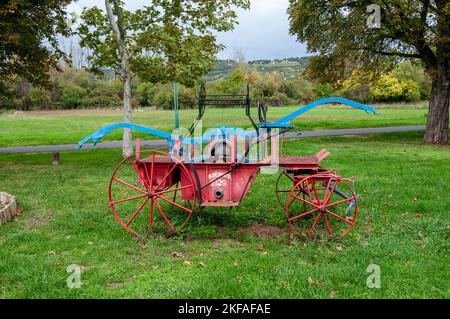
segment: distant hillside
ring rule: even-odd
[[[291,58],[279,60],[257,60],[248,62],[248,72],[257,71],[263,73],[267,73],[277,71],[283,74],[286,79],[290,78],[304,71],[309,60],[309,57],[303,57],[299,58]],[[206,81],[215,81],[224,78],[238,66],[238,63],[232,60],[217,60],[213,70],[205,76]]]

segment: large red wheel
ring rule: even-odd
[[[124,228],[135,235],[160,235],[167,237],[176,233],[184,227],[192,215],[196,205],[197,193],[197,187],[191,173],[180,160],[160,151],[152,150],[150,151],[142,151],[138,159],[134,155],[126,158],[120,162],[111,177],[108,189],[109,204],[115,217]]]
[[[349,232],[355,223],[358,212],[357,196],[354,189],[354,181],[336,175],[332,173],[320,173],[299,179],[289,194],[285,204],[285,210],[288,222],[293,231],[301,238],[324,239],[330,239],[332,240],[341,238]]]

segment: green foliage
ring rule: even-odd
[[[176,1],[160,0],[152,0],[148,5],[132,12],[124,9],[121,2],[114,3],[120,6],[120,12],[114,12],[119,18],[119,26],[122,38],[129,56],[129,62],[131,71],[139,76],[141,80],[152,83],[174,81],[190,86],[194,85],[196,79],[201,76],[212,67],[215,55],[223,47],[216,43],[215,32],[230,31],[237,22],[237,16],[234,9],[238,7],[249,8],[249,0],[219,0],[215,1],[193,0],[180,0]],[[84,8],[82,15],[82,23],[78,29],[82,46],[90,48],[93,52],[89,58],[94,70],[99,71],[102,67],[113,68],[119,75],[121,70],[121,59],[118,54],[118,45],[112,34],[109,20],[105,12],[96,7],[88,9]]]
[[[314,96],[313,83],[308,80],[305,76],[301,75],[297,75],[294,79],[288,80],[286,83],[287,94],[289,98],[296,100],[307,101],[311,100]]]
[[[152,105],[151,104],[151,102],[155,94],[155,88],[154,84],[145,82],[141,82],[138,86],[136,90],[136,96],[138,100],[139,105],[144,106]]]
[[[404,81],[397,78],[392,74],[384,75],[376,82],[370,87],[370,98],[376,101],[388,102],[411,101],[418,101],[420,98],[420,89],[418,84],[411,80]]]
[[[244,90],[245,76],[245,75],[241,70],[237,69],[228,75],[228,76],[225,80],[221,80],[214,83],[212,90],[216,93],[238,94],[243,92],[242,91]]]
[[[0,2],[0,77],[2,80],[9,79],[15,76],[19,76],[36,85],[49,85],[49,71],[54,68],[58,68],[60,60],[66,56],[58,47],[58,37],[61,35],[67,36],[71,33],[66,20],[66,12],[64,11],[67,5],[73,1],[69,0],[54,0],[32,1],[5,0]]]
[[[349,77],[342,81],[338,81],[339,93],[340,96],[350,99],[366,102],[369,100],[369,89],[372,83],[374,76],[373,72],[367,72],[360,70],[354,70]]]
[[[82,104],[83,98],[87,96],[87,90],[79,86],[72,86],[72,87],[65,88],[62,96],[61,101],[65,107],[70,108],[76,108],[80,106]]]
[[[435,67],[436,61],[432,61],[433,54],[432,47],[438,46],[444,49],[449,39],[449,28],[448,13],[445,9],[444,1],[434,4],[417,0],[408,1],[398,0],[385,1],[371,0],[356,1],[350,4],[345,1],[326,1],[292,0],[290,4],[289,12],[290,18],[290,32],[297,37],[299,41],[307,43],[309,51],[318,55],[323,60],[328,60],[329,69],[322,69],[325,78],[332,69],[344,70],[350,68],[358,68],[362,67],[380,69],[380,57],[391,56],[390,63],[394,63],[403,58],[420,58],[424,60],[429,70]],[[382,18],[379,28],[370,28],[368,24],[371,12],[367,12],[368,6],[374,4],[380,6]],[[316,10],[319,5],[322,10]],[[324,62],[318,64],[325,66]]]
[[[159,106],[160,106],[166,109],[170,109],[172,105],[173,101],[173,92],[167,87],[160,87],[152,101],[154,105]]]
[[[378,101],[395,101],[404,102],[417,100],[415,85],[408,82],[408,78],[418,78],[421,73],[414,67],[415,72],[404,71],[405,66],[399,66],[392,75],[401,80],[403,84],[409,83],[405,89],[404,94],[386,99],[383,95],[375,95],[369,96],[369,89],[376,75],[369,72],[355,71],[346,79],[337,83],[336,88],[330,84],[320,84],[310,81],[306,75],[300,75],[286,80],[280,72],[261,73],[256,71],[244,74],[240,69],[230,73],[226,79],[206,83],[208,93],[222,94],[220,93],[239,94],[245,92],[245,83],[249,83],[252,101],[259,100],[267,105],[276,106],[305,103],[318,98],[337,95],[364,102],[371,100]],[[45,92],[45,97],[39,102],[33,102],[30,98],[30,91],[32,87],[29,83],[19,78],[12,81],[3,81],[0,87],[0,108],[14,108],[25,110],[30,107],[36,108],[94,108],[119,107],[123,96],[123,86],[120,80],[111,75],[107,76],[110,80],[97,77],[84,70],[77,70],[67,66],[62,66],[63,72],[52,72],[51,77],[52,83],[51,88],[39,92]],[[132,106],[152,106],[164,109],[172,109],[173,103],[172,83],[164,84],[160,83],[154,84],[135,78],[132,84],[132,91],[136,97],[132,102]],[[179,97],[180,107],[185,109],[197,107],[197,86],[191,88],[180,84],[179,91]],[[50,102],[46,97],[50,96]],[[36,96],[32,99],[36,101]],[[44,105],[47,100],[48,104]]]
[[[404,61],[400,63],[393,69],[392,74],[399,79],[403,81],[411,80],[415,82],[419,85],[420,91],[420,98],[426,100],[430,98],[431,92],[431,87],[432,85],[430,77],[426,74],[424,68],[420,64],[414,63],[410,61]]]
[[[116,108],[121,106],[122,102],[122,100],[116,95],[89,95],[82,99],[81,104],[83,107],[90,108]]]
[[[49,105],[51,101],[50,95],[48,91],[44,89],[35,87],[34,87],[29,91],[29,95],[28,97],[30,101],[31,106],[34,107],[43,108],[47,108]]]
[[[313,91],[315,95],[315,97],[320,99],[321,98],[329,97],[335,95],[336,91],[336,89],[331,84],[327,83],[323,84],[319,84],[314,87]]]

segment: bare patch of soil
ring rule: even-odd
[[[42,218],[32,218],[26,221],[27,226],[31,228],[35,226],[45,224],[49,222],[53,217],[53,212],[49,210],[49,211],[46,212]]]
[[[280,236],[286,234],[286,230],[282,228],[277,226],[269,225],[257,224],[253,224],[248,226],[239,228],[238,231],[244,233],[249,234],[253,236],[258,238],[263,239],[275,238]]]

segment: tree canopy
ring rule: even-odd
[[[120,12],[117,12],[117,6],[113,6],[115,16],[120,17],[118,23],[128,54],[130,68],[133,73],[138,75],[142,80],[155,83],[160,82],[175,81],[192,86],[195,80],[210,69],[214,61],[216,55],[222,47],[216,40],[214,31],[230,31],[237,22],[237,16],[234,9],[238,7],[249,8],[249,0],[217,0],[213,1],[199,0],[150,0],[145,2],[145,6],[133,12],[123,9],[123,3],[119,1]],[[118,52],[118,45],[111,30],[111,26],[106,13],[97,7],[84,9],[81,17],[82,22],[79,28],[81,38],[81,45],[88,47],[93,50],[90,60],[93,69],[98,71],[105,67],[114,68],[120,75],[121,69],[121,58]]]
[[[433,80],[430,108],[425,142],[434,143],[448,143],[448,121],[450,74],[450,2],[446,0],[339,0],[290,0],[289,14],[291,34],[296,35],[299,41],[306,42],[309,51],[318,55],[310,64],[310,72],[321,74],[321,80],[342,78],[351,73],[352,69],[373,69],[388,68],[403,59],[420,59]],[[380,19],[375,25],[371,19],[375,17]]]
[[[17,75],[35,85],[48,85],[49,75],[48,71],[52,68],[57,68],[61,59],[67,57],[58,46],[58,35],[68,36],[71,32],[67,22],[65,8],[72,0],[8,0],[0,2],[0,76],[3,80]]]

